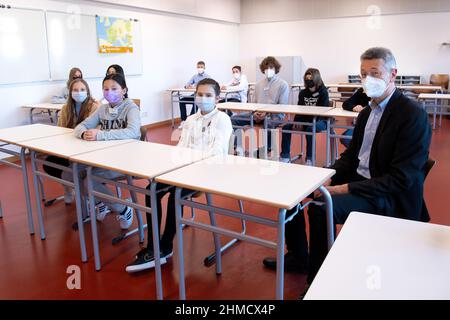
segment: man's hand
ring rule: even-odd
[[[314,190],[314,198],[316,198],[320,197],[321,193],[319,189],[318,188],[315,192]],[[329,179],[321,186],[326,187],[330,186],[331,182],[331,179]]]
[[[348,184],[344,184],[342,185],[334,186],[330,186],[326,187],[331,196],[335,195],[348,194],[349,192]]]
[[[365,108],[360,105],[358,105],[354,107],[353,110],[355,112],[360,112]]]
[[[91,130],[86,130],[83,134],[83,139],[89,141],[96,141],[97,132],[100,130],[96,129],[89,129]]]

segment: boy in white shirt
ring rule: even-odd
[[[216,108],[216,103],[218,102],[220,94],[220,86],[215,80],[207,78],[200,81],[197,86],[195,99],[195,103],[198,107],[197,113],[188,117],[183,127],[180,140],[177,146],[200,150],[210,156],[224,154],[228,153],[230,139],[232,132],[232,125],[229,116]],[[157,192],[158,220],[160,225],[161,221],[162,209],[161,201],[165,194],[169,192],[166,221],[164,231],[160,239],[160,258],[161,264],[165,264],[169,258],[173,255],[173,240],[176,232],[175,211],[175,187],[164,191]],[[147,247],[142,249],[137,253],[135,261],[126,267],[127,272],[136,272],[152,268],[154,267],[153,242],[152,234],[151,215],[147,212],[148,236],[148,240]],[[167,189],[168,185],[158,184],[157,190]],[[146,206],[151,207],[150,197],[146,195]],[[182,191],[182,196],[193,191],[186,189]]]
[[[229,94],[227,100],[229,102],[239,102],[246,103],[247,101],[248,86],[249,86],[248,80],[245,74],[242,74],[241,67],[236,65],[232,67],[233,78],[230,82],[222,87],[223,90],[230,89],[237,89],[238,91]],[[225,99],[224,99],[218,102],[225,102]]]

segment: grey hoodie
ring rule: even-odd
[[[140,112],[138,107],[132,100],[127,98],[119,105],[112,109],[109,104],[103,104],[91,115],[75,128],[75,135],[79,138],[81,138],[83,133],[87,130],[96,128],[98,125],[100,130],[97,134],[97,140],[112,140],[135,139],[140,139]]]

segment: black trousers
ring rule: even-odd
[[[326,210],[326,206],[311,204],[308,209],[309,231],[310,231],[309,252],[308,249],[308,243],[306,235],[306,228],[304,212],[299,212],[291,221],[286,224],[286,243],[288,251],[292,253],[305,261],[309,261],[308,283],[312,282],[328,252],[327,235]],[[349,194],[332,196],[333,204],[333,208],[334,224],[344,224],[351,211],[358,211],[373,214],[385,215],[386,199],[381,197],[373,197]],[[348,181],[358,181],[366,179],[356,174]],[[317,201],[323,201],[323,198],[318,198]],[[293,209],[286,214],[292,214]]]
[[[188,97],[185,97],[181,98],[179,103],[180,111],[180,116],[182,121],[185,121],[187,118],[187,113],[186,106],[187,104],[191,104],[192,105],[192,109],[191,110],[190,115],[194,114],[196,112],[196,108],[194,102],[194,97],[192,96]]]
[[[60,165],[68,167],[70,166],[70,162],[66,159],[54,156],[48,156],[47,158],[46,156],[46,161],[54,163],[58,165]],[[48,174],[54,177],[61,178],[62,176],[63,171],[59,169],[55,168],[45,165],[43,165],[43,170]]]
[[[173,242],[176,232],[175,198],[175,188],[171,187],[169,190],[157,192],[157,210],[159,229],[160,230],[162,214],[162,198],[169,192],[169,196],[167,204],[167,209],[166,220],[165,224],[164,231],[160,237],[160,250],[173,250]],[[147,226],[147,248],[152,250],[153,248],[152,223],[151,214],[146,212]],[[170,187],[165,184],[157,184],[157,191]],[[150,196],[146,195],[146,206],[152,207]],[[182,197],[193,191],[187,189],[183,189],[181,193]],[[150,189],[150,185],[148,185],[146,189]]]

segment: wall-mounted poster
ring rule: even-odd
[[[97,16],[96,19],[97,34],[99,46],[99,53],[133,53],[133,44],[132,21],[124,19],[111,17],[103,17]]]

